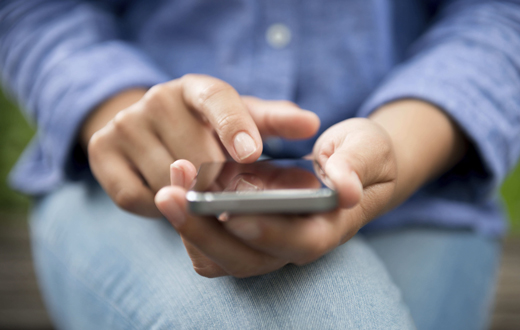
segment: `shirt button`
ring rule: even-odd
[[[267,30],[266,35],[266,39],[269,45],[275,49],[279,49],[283,48],[288,45],[291,39],[291,31],[287,26],[283,24],[278,23],[270,26]]]

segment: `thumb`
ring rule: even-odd
[[[170,165],[170,181],[172,186],[178,186],[182,187],[186,189],[190,189],[193,183],[193,182],[197,175],[197,170],[195,166],[187,160],[181,159],[176,161]]]
[[[341,149],[335,151],[327,160],[324,166],[322,165],[325,173],[334,186],[339,195],[340,207],[345,208],[350,208],[360,203],[363,195],[363,186],[358,174],[351,164],[351,159],[346,151]]]
[[[377,195],[376,199],[366,203],[383,203],[391,196],[396,178],[395,158],[391,141],[387,133],[368,119],[354,118],[337,124],[328,129],[316,142],[313,154],[338,192],[340,201],[341,207],[352,207],[368,196],[368,191],[372,197]]]
[[[186,190],[181,187],[177,186],[167,186],[158,191],[155,197],[155,203],[157,207],[160,211],[169,221],[176,228],[183,226],[186,221],[187,215],[186,207],[187,209],[187,203],[185,198]]]
[[[309,138],[315,135],[319,129],[320,123],[319,117],[311,111],[303,110],[293,103],[289,101],[267,101],[255,97],[243,96],[242,100],[247,107],[260,132],[263,137],[272,136],[277,136],[289,139],[302,139]]]

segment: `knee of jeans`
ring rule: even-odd
[[[74,200],[77,195],[81,194],[81,185],[67,185],[36,199],[35,200],[29,216],[31,234],[33,241],[53,243],[57,241],[61,233],[64,229],[59,226],[65,226],[74,221],[74,217],[71,217],[73,208],[77,210],[77,206]]]
[[[164,290],[173,296],[167,300],[171,309],[163,310],[168,317],[161,320],[164,327],[182,324],[187,328],[252,329],[335,329],[342,328],[369,329],[413,329],[414,325],[408,310],[401,298],[399,290],[391,281],[380,263],[375,256],[361,239],[355,239],[315,262],[305,266],[290,265],[270,274],[251,278],[239,279],[229,277],[214,279],[199,279],[193,271],[192,283],[181,288],[173,288],[173,291]],[[169,281],[165,281],[165,287],[171,288]]]
[[[128,216],[116,208],[100,189],[89,187],[89,183],[79,182],[74,184],[68,184],[36,201],[30,216],[32,247],[37,274],[44,300],[52,318],[59,328],[108,328],[113,329],[140,328],[138,321],[127,312],[128,303],[122,304],[113,297],[123,297],[128,292],[147,292],[141,288],[147,284],[136,279],[136,273],[131,271],[131,260],[118,250],[117,237],[124,237],[124,233],[119,233],[114,229]],[[125,292],[112,292],[123,286]]]
[[[321,328],[371,328],[400,329],[413,328],[408,310],[402,302],[399,291],[390,279],[384,266],[363,239],[356,237],[317,261],[301,267],[291,265],[271,274],[245,279],[227,277],[215,279],[202,278],[194,272],[185,253],[179,241],[176,255],[165,253],[163,257],[146,258],[142,249],[134,246],[138,243],[127,240],[120,243],[135,247],[134,251],[144,255],[125,264],[125,256],[107,252],[104,246],[84,237],[91,235],[110,244],[115,238],[100,234],[100,226],[91,226],[92,218],[100,214],[121,216],[114,206],[90,211],[87,201],[92,199],[87,187],[79,184],[65,187],[39,201],[35,207],[31,222],[35,247],[47,247],[39,252],[43,261],[47,250],[55,251],[54,255],[48,254],[48,258],[60,259],[67,265],[69,274],[78,270],[78,277],[69,276],[70,287],[88,297],[97,292],[104,292],[101,279],[117,279],[112,285],[122,290],[106,293],[119,298],[110,300],[110,306],[115,306],[105,317],[110,320],[110,314],[124,309],[135,324],[145,324],[160,328],[209,328],[230,329],[245,328],[254,329]],[[58,277],[52,277],[52,267],[47,265],[48,280],[53,282],[50,288],[60,285]],[[93,285],[93,290],[82,289],[78,282],[82,277]],[[85,273],[90,267],[98,267],[94,278]],[[171,240],[173,237],[155,236],[152,240]],[[135,222],[135,232],[145,227]],[[170,248],[166,245],[161,245],[160,252]],[[120,227],[115,221],[112,230]],[[101,263],[95,263],[99,255]],[[143,271],[151,268],[154,272]],[[93,307],[104,305],[96,303]],[[98,205],[110,205],[103,202]],[[82,258],[88,259],[82,264]],[[92,284],[93,279],[100,280]]]

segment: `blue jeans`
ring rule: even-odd
[[[267,275],[244,279],[225,277],[214,279],[203,278],[195,273],[179,236],[166,220],[149,220],[125,212],[117,208],[95,182],[89,180],[68,184],[37,202],[32,214],[31,227],[35,263],[45,302],[56,327],[63,329],[411,329],[479,329],[487,327],[494,288],[500,251],[499,241],[479,236],[469,231],[426,228],[405,229],[377,234],[365,235],[360,234],[317,261],[302,267],[290,265]]]

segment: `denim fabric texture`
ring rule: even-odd
[[[120,91],[134,87],[147,87],[190,73],[205,73],[227,81],[240,93],[268,99],[286,99],[318,114],[322,123],[320,133],[338,121],[357,116],[366,116],[383,104],[402,98],[416,98],[433,103],[448,113],[460,126],[472,143],[472,150],[460,165],[423,189],[400,207],[364,228],[365,232],[416,224],[472,229],[489,236],[502,236],[507,228],[496,195],[497,187],[520,156],[520,1],[480,0],[373,0],[365,1],[223,0],[216,2],[192,0],[162,1],[155,0],[113,1],[7,1],[0,1],[0,73],[4,85],[20,102],[38,128],[38,133],[12,173],[11,182],[18,190],[31,194],[47,193],[65,182],[73,168],[87,164],[76,164],[71,156],[79,125],[94,107]],[[270,140],[265,142],[265,152],[272,157],[300,157],[310,152],[315,139],[301,141]],[[268,31],[280,24],[284,25],[283,44],[270,43]]]
[[[47,307],[58,329],[400,329],[442,330],[483,329],[488,325],[500,250],[500,241],[465,230],[422,228],[403,229],[368,235],[360,234],[317,261],[302,267],[291,265],[269,274],[245,279],[227,277],[208,279],[196,274],[179,236],[165,219],[144,219],[120,210],[94,181],[85,181],[65,185],[40,200],[35,206],[31,221],[33,248],[37,271]]]

